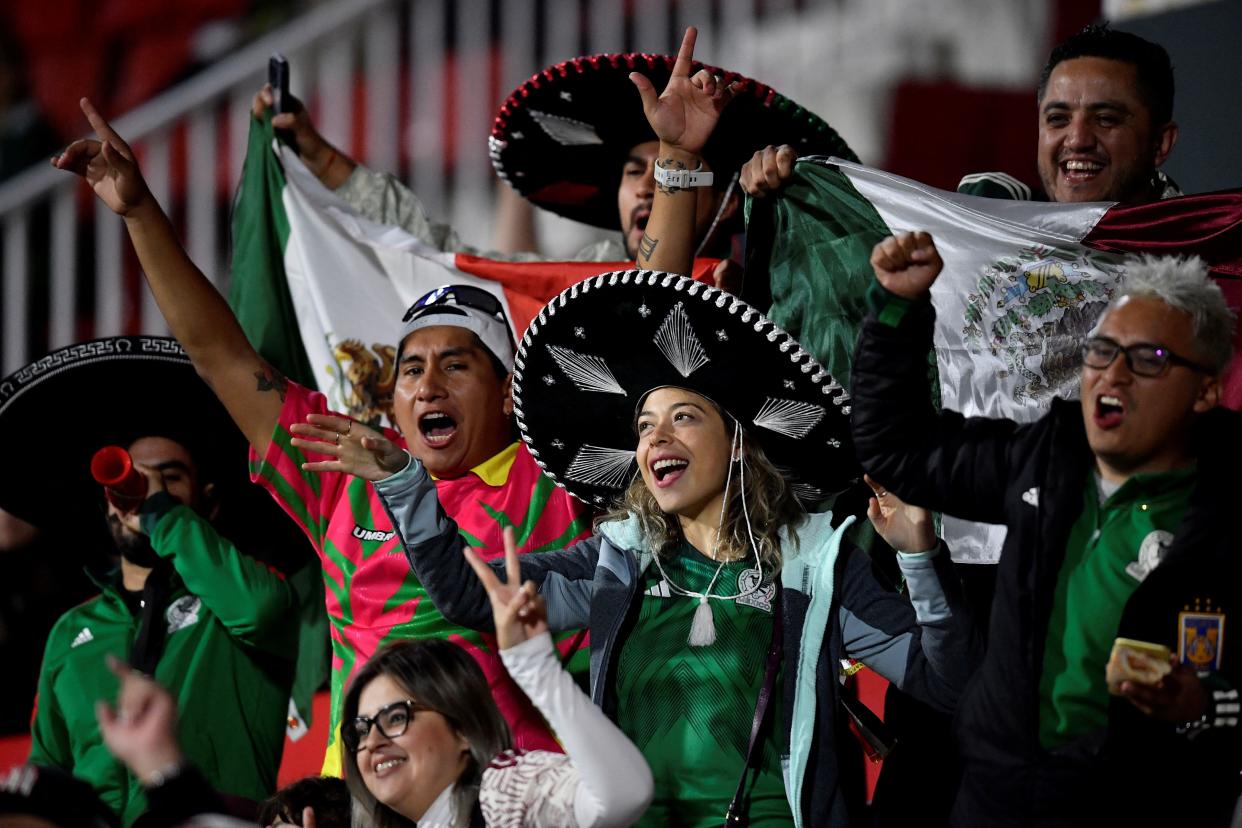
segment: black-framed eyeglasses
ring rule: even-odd
[[[434,712],[433,708],[422,705],[412,700],[401,700],[382,707],[373,717],[358,716],[343,725],[341,734],[344,746],[350,752],[357,753],[374,725],[384,737],[391,740],[400,736],[406,732],[412,719],[417,712]]]
[[[468,285],[445,285],[428,292],[413,303],[407,310],[402,319],[402,323],[407,323],[419,316],[421,311],[437,306],[451,306],[456,305],[471,308],[480,311],[501,321],[506,322],[503,305],[494,294],[484,289]]]
[[[1180,365],[1207,374],[1213,374],[1212,370],[1206,366],[1178,355],[1169,349],[1159,345],[1147,343],[1139,343],[1124,347],[1110,338],[1097,336],[1090,339],[1083,345],[1082,358],[1084,366],[1099,370],[1106,369],[1117,357],[1119,353],[1124,355],[1127,366],[1133,374],[1146,377],[1159,377],[1166,371],[1169,365]]]

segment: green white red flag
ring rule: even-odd
[[[320,183],[288,147],[273,140],[270,123],[253,122],[242,182],[234,208],[232,279],[229,300],[254,346],[284,374],[327,395],[330,407],[364,421],[379,422],[390,400],[395,376],[395,350],[405,310],[421,295],[444,284],[472,284],[494,293],[505,306],[517,339],[544,304],[574,283],[603,272],[634,267],[633,262],[595,262],[573,261],[507,262],[435,249],[400,228],[372,223]],[[717,260],[696,260],[695,277],[708,280]]]
[[[1174,198],[1130,208],[1106,203],[1064,204],[984,198],[935,189],[911,180],[849,162],[817,157],[798,160],[793,181],[778,198],[749,205],[752,252],[747,267],[767,266],[773,302],[770,314],[848,387],[853,348],[865,308],[864,295],[873,278],[868,259],[873,245],[887,235],[915,229],[932,232],[946,267],[931,291],[936,310],[935,357],[942,406],[967,414],[1030,421],[1042,414],[1053,396],[1076,397],[1081,344],[1123,276],[1127,257],[1140,253],[1197,254],[1206,260],[1235,310],[1242,308],[1242,190]],[[989,562],[999,554],[1000,529],[963,528],[946,518],[946,533],[958,559]],[[1242,372],[1231,370],[1226,379],[1226,404],[1242,408]]]

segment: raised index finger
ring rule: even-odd
[[[83,97],[80,101],[80,106],[90,125],[99,137],[121,151],[127,159],[132,160],[133,154],[128,145],[113,129],[93,105],[88,98]]]
[[[672,77],[690,77],[693,63],[693,53],[697,35],[697,29],[691,25],[685,32],[672,72]]]

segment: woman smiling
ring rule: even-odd
[[[466,651],[445,640],[400,641],[381,650],[357,673],[344,699],[342,736],[347,782],[355,803],[355,823],[384,828],[462,828],[472,826],[618,826],[631,824],[651,800],[652,777],[639,752],[577,687],[558,662],[548,631],[543,604],[532,584],[519,587],[516,545],[510,528],[505,531],[507,582],[501,581],[467,549],[464,553],[490,596],[495,630],[505,666],[560,736],[567,754],[511,750],[510,732],[492,698],[484,673]]]
[[[641,750],[655,776],[655,798],[641,825],[788,825],[843,826],[862,822],[861,804],[844,781],[854,772],[840,705],[841,661],[858,658],[905,691],[943,710],[951,709],[976,662],[979,641],[958,600],[949,558],[935,538],[928,513],[907,507],[875,483],[867,514],[898,555],[909,598],[878,579],[866,554],[841,542],[852,520],[813,509],[860,477],[849,445],[849,394],[790,337],[755,309],[728,293],[673,274],[634,270],[596,276],[562,293],[539,314],[521,340],[514,373],[515,415],[525,441],[550,478],[600,509],[616,505],[597,526],[597,535],[565,549],[522,556],[521,572],[546,600],[550,628],[590,627],[592,698]],[[462,539],[438,503],[427,471],[379,436],[327,419],[317,423],[318,450],[334,458],[311,466],[349,471],[374,481],[416,572],[441,613],[464,626],[487,628],[485,587],[461,563]],[[663,97],[637,77],[648,118],[661,141],[660,167],[698,175],[667,176],[658,188],[641,255],[655,266],[682,270],[692,254],[693,187],[703,183],[695,155],[731,93],[705,75],[688,78],[695,32],[689,31]]]

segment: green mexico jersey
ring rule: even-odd
[[[1105,679],[1107,663],[1125,606],[1137,586],[1160,561],[1188,505],[1193,490],[1195,468],[1167,472],[1136,474],[1101,504],[1094,473],[1086,481],[1082,511],[1071,531],[1059,575],[1047,632],[1040,688],[1040,741],[1045,748],[1055,748],[1107,725],[1109,697]]]
[[[763,683],[767,652],[772,636],[774,587],[770,582],[735,601],[711,600],[717,639],[711,646],[693,647],[686,642],[699,600],[674,594],[655,565],[648,568],[639,586],[644,595],[634,627],[621,647],[617,669],[618,724],[648,760],[656,782],[653,804],[637,825],[719,828],[742,772],[758,695]],[[750,826],[791,825],[793,821],[783,783],[780,758],[783,730],[778,723],[763,748],[759,771],[749,788]],[[674,584],[693,592],[705,592],[719,566],[686,543],[663,567]],[[752,559],[724,565],[711,594],[729,597],[747,592],[758,577]],[[768,712],[774,722],[782,722],[779,682]]]

